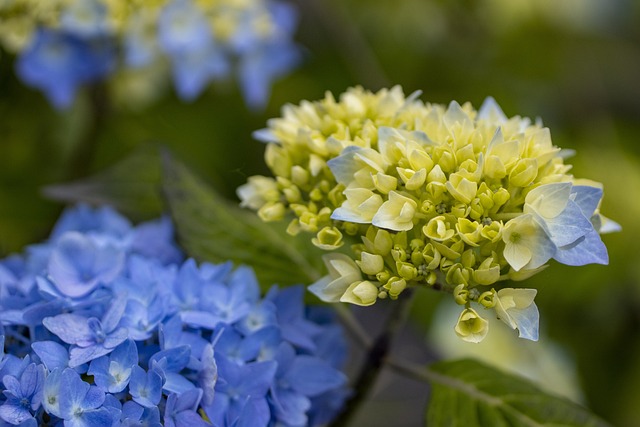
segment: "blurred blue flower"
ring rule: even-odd
[[[297,22],[296,11],[291,5],[277,0],[252,0],[240,2],[206,2],[190,0],[142,1],[133,5],[122,0],[82,0],[66,2],[44,14],[32,7],[28,0],[15,0],[6,4],[0,3],[0,12],[10,23],[0,29],[0,35],[19,24],[13,19],[21,19],[20,26],[34,33],[25,35],[30,44],[6,46],[18,54],[17,72],[24,82],[43,91],[56,108],[65,108],[71,105],[80,86],[112,78],[118,80],[124,73],[144,80],[150,68],[173,82],[178,95],[185,100],[192,100],[201,94],[212,81],[227,81],[236,76],[248,107],[261,108],[267,103],[272,82],[292,70],[300,60],[300,52],[292,40]],[[140,91],[140,96],[149,98],[160,88],[150,85],[148,95]],[[24,8],[15,18],[10,8]]]
[[[0,386],[6,398],[0,398],[0,425],[111,426],[169,426],[186,427],[211,425],[202,417],[205,412],[215,427],[285,425],[304,420],[320,419],[317,414],[337,413],[345,397],[343,376],[339,371],[346,350],[340,328],[333,317],[319,309],[308,311],[303,304],[303,288],[273,289],[262,299],[260,288],[253,271],[245,266],[234,269],[230,262],[217,265],[186,260],[173,239],[172,226],[166,218],[134,226],[111,209],[82,206],[66,211],[47,242],[30,247],[25,255],[0,261],[0,378],[5,380]]]
[[[110,73],[114,67],[114,50],[110,43],[101,39],[87,43],[74,35],[63,32],[42,29],[36,33],[33,41],[26,50],[22,52],[16,65],[19,77],[27,84],[42,90],[56,108],[65,108],[70,106],[75,97],[78,88],[82,85],[100,80]]]

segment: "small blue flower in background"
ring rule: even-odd
[[[25,254],[0,260],[0,381],[0,425],[85,427],[138,426],[216,426],[325,425],[340,409],[347,395],[345,375],[340,372],[347,350],[341,328],[328,309],[304,307],[302,286],[283,289],[273,287],[263,299],[254,272],[248,267],[233,268],[231,262],[217,265],[186,259],[173,240],[172,224],[165,218],[135,226],[110,208],[93,209],[83,205],[65,211],[48,241],[29,247]]]
[[[292,40],[297,21],[295,9],[280,0],[262,0],[205,2],[190,0],[142,0],[132,5],[128,0],[73,0],[51,8],[47,14],[40,13],[26,0],[0,3],[0,13],[10,21],[15,20],[28,30],[24,42],[5,46],[18,55],[17,73],[26,84],[42,90],[56,108],[61,109],[71,105],[81,86],[101,81],[125,82],[122,71],[139,79],[146,79],[150,68],[165,74],[166,80],[172,80],[179,97],[187,101],[193,100],[203,92],[211,82],[228,81],[235,75],[248,107],[261,109],[269,99],[271,83],[291,70],[300,62],[300,52]],[[4,32],[16,27],[8,24],[0,29],[0,41]],[[151,87],[150,92],[158,91],[159,87]]]

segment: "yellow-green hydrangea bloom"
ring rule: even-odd
[[[608,264],[607,251],[599,236],[603,219],[598,211],[603,192],[601,184],[573,178],[563,152],[552,143],[550,132],[542,123],[517,116],[508,118],[491,97],[476,111],[469,103],[431,104],[418,100],[418,93],[405,97],[400,87],[373,93],[358,87],[347,90],[337,100],[328,92],[323,100],[284,106],[281,118],[270,119],[268,128],[255,133],[256,138],[267,143],[265,158],[275,177],[253,177],[237,191],[245,206],[261,211],[278,206],[278,215],[261,215],[264,220],[289,219],[289,233],[309,232],[318,234],[312,241],[321,249],[335,249],[344,243],[343,235],[355,237],[350,268],[335,268],[347,255],[325,255],[331,275],[312,285],[311,290],[324,301],[344,301],[362,305],[374,304],[376,298],[396,298],[408,287],[425,286],[447,291],[465,308],[455,332],[465,340],[477,342],[486,335],[486,322],[469,306],[473,302],[491,310],[524,338],[537,339],[537,309],[532,301],[536,290],[493,290],[492,286],[502,280],[521,280],[543,269],[551,258],[568,265]]]

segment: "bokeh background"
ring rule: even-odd
[[[300,15],[296,39],[304,51],[302,66],[274,86],[270,102],[263,111],[248,111],[235,85],[215,85],[192,104],[184,104],[167,88],[147,82],[158,95],[143,103],[136,102],[135,91],[124,90],[107,101],[100,87],[83,91],[69,111],[55,112],[40,93],[23,86],[13,74],[13,57],[0,53],[0,255],[6,255],[45,238],[63,205],[42,197],[42,187],[89,176],[119,161],[144,143],[155,142],[168,146],[177,156],[228,198],[233,199],[235,189],[251,175],[268,173],[262,161],[263,146],[251,138],[252,131],[263,128],[268,118],[278,116],[282,104],[322,98],[326,90],[338,94],[350,86],[360,85],[373,90],[400,84],[407,94],[420,89],[426,102],[470,101],[478,107],[486,96],[494,96],[508,116],[540,117],[551,130],[555,145],[576,150],[573,174],[605,183],[603,213],[621,224],[624,232],[603,237],[611,257],[609,266],[566,267],[557,263],[528,281],[526,287],[537,287],[543,335],[538,344],[522,343],[512,334],[495,332],[496,338],[481,347],[455,341],[450,311],[436,293],[421,292],[412,315],[415,335],[443,358],[474,353],[502,367],[530,375],[548,389],[578,399],[615,426],[637,426],[640,415],[640,191],[640,2],[633,0],[299,0],[296,4]]]

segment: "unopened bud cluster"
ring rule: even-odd
[[[551,257],[565,264],[608,263],[606,250],[599,237],[600,224],[616,227],[598,213],[602,190],[599,183],[577,180],[568,173],[571,166],[564,164],[565,153],[553,145],[548,128],[521,117],[507,118],[493,99],[489,97],[477,112],[469,103],[463,105],[453,102],[446,106],[420,102],[415,94],[406,99],[399,86],[374,93],[356,87],[341,95],[338,101],[329,93],[323,100],[284,107],[282,118],[269,120],[267,129],[255,133],[257,138],[267,143],[265,159],[275,178],[256,176],[238,190],[243,205],[255,209],[264,221],[289,219],[288,233],[311,232],[313,244],[328,251],[342,247],[350,235],[357,237],[350,256],[334,253],[324,256],[330,274],[310,287],[323,300],[370,305],[380,298],[396,298],[409,286],[429,286],[452,293],[456,302],[466,307],[455,330],[466,340],[477,341],[486,334],[486,324],[469,305],[473,301],[495,312],[508,323],[499,294],[491,286],[505,279],[522,280],[544,268]],[[530,294],[517,304],[536,307]],[[534,334],[537,338],[537,308]]]

